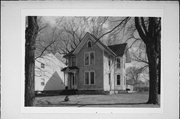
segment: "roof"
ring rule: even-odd
[[[93,35],[88,32],[85,34],[89,34],[92,38],[93,36],[93,40],[94,39],[102,46],[109,52],[115,56],[123,56],[127,43],[113,45],[107,46],[105,45],[98,39]],[[66,58],[70,56],[74,56],[74,53],[73,55],[74,50],[72,51],[62,57]]]
[[[114,55],[116,55],[110,48],[105,45],[98,39],[93,35],[88,32],[95,40],[103,46],[103,47]]]
[[[62,71],[71,70],[73,70],[80,69],[76,66],[72,66],[70,67],[66,67],[60,70]]]
[[[107,46],[118,56],[123,56],[123,55],[125,51],[125,49],[127,45],[127,43],[122,43],[124,44],[119,44]]]

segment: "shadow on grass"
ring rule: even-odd
[[[89,106],[104,106],[109,105],[113,106],[122,105],[140,105],[147,104],[145,102],[143,103],[120,103],[106,104],[78,104],[78,107]]]
[[[121,107],[125,106],[123,107],[129,107],[127,106],[132,107],[130,106],[135,107],[155,107],[153,106],[158,107],[160,106],[157,104],[147,104],[146,102],[140,103],[114,103],[112,104],[108,103],[110,104],[105,103],[99,104],[78,104],[78,102],[74,104],[58,104],[46,105],[42,105],[43,107],[46,106],[50,106],[65,107],[65,106],[72,107],[89,107],[87,106],[92,107],[90,106],[97,107],[119,107],[117,106]]]

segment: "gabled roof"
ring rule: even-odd
[[[124,44],[119,44],[107,46],[118,56],[123,56],[124,53],[127,45],[127,43],[122,43]]]
[[[105,45],[93,35],[89,33],[96,41],[97,42],[101,44],[105,49],[114,55],[116,55],[110,48]]]
[[[97,42],[97,45],[101,47],[111,54],[115,56],[123,56],[127,43],[122,44],[118,44],[109,46],[104,45],[102,42],[93,35],[88,32],[84,35],[83,39],[79,44],[76,49],[70,52],[63,57],[65,58],[69,56],[72,56],[80,50],[83,46],[83,45],[85,42],[86,37],[88,37],[88,36],[92,38],[95,42],[96,44]]]

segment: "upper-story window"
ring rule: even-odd
[[[94,64],[95,60],[95,53],[92,51],[88,52],[85,52],[84,59],[85,65],[90,65]]]
[[[120,68],[121,64],[120,63],[120,58],[116,58],[116,61],[117,65],[116,63],[117,68]]]
[[[84,63],[85,61],[85,65],[89,65],[89,53],[85,53],[84,58],[85,56],[84,61],[85,59]]]
[[[111,61],[110,57],[109,55],[108,62],[109,67],[110,69]]]
[[[43,63],[41,63],[41,68],[45,68],[45,64]]]
[[[94,52],[90,52],[90,65],[94,64]]]
[[[88,48],[91,48],[92,46],[92,42],[90,41],[89,40],[87,46],[88,44]]]

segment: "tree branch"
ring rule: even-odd
[[[109,31],[105,33],[98,38],[98,40],[105,36],[106,35],[110,33],[120,26],[121,25],[126,21],[127,22],[128,21],[130,17],[126,17],[126,18],[119,23],[119,24]],[[95,44],[97,42],[96,40]]]
[[[142,32],[142,27],[140,25],[139,18],[137,17],[135,17],[135,24],[136,28],[138,31],[139,35],[146,44],[147,42],[146,37],[143,31]]]
[[[50,44],[46,46],[39,56],[36,57],[35,60],[43,55],[43,54],[47,49],[49,47],[57,40],[54,40],[54,41],[50,43]]]
[[[141,17],[141,21],[142,27],[145,33],[146,36],[147,34],[148,33],[145,25],[144,19],[145,18]]]

